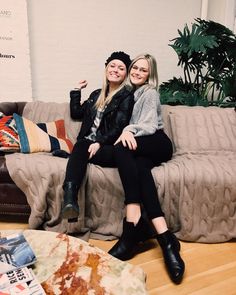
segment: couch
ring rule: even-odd
[[[236,238],[236,113],[233,108],[173,106],[162,105],[165,130],[172,140],[174,148],[174,154],[172,159],[158,167],[154,167],[152,171],[160,200],[168,225],[181,240],[208,243],[224,242]],[[67,159],[55,157],[50,152],[23,153],[19,152],[1,155],[0,186],[0,217],[4,220],[12,216],[16,222],[21,215],[28,218],[30,228],[38,228],[75,234],[89,232],[92,238],[111,239],[121,234],[124,211],[124,202],[123,191],[117,169],[113,168],[103,168],[89,163],[84,182],[78,196],[81,212],[78,222],[72,223],[60,219],[60,206],[63,194],[62,187],[66,167]],[[7,110],[10,106],[11,112],[16,112],[34,122],[47,122],[63,118],[65,122],[67,136],[74,142],[81,124],[70,119],[68,103],[41,102],[37,101],[24,104],[14,103],[0,103],[0,111],[10,114]]]
[[[30,207],[28,203],[25,195],[15,184],[12,180],[8,172],[6,165],[5,156],[4,152],[0,152],[0,220],[11,221],[11,220],[16,221],[27,221],[29,217],[30,213]],[[6,115],[11,115],[14,113],[22,114],[26,102],[0,102],[0,111]]]

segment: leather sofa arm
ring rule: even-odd
[[[22,115],[24,108],[27,102],[1,102],[0,105],[0,112],[1,112],[5,115],[12,115],[14,113],[18,113],[16,114]]]

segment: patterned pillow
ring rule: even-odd
[[[16,152],[20,151],[19,139],[15,123],[13,116],[6,116],[2,113],[0,111],[0,151],[3,152]]]
[[[48,152],[51,152],[58,149],[63,150],[68,153],[72,152],[73,144],[66,136],[64,120],[63,119],[52,122],[44,123],[39,123],[37,124],[15,113],[14,112],[13,116],[15,120],[20,142],[20,151],[23,153]]]

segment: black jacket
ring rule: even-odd
[[[115,95],[107,106],[105,110],[99,127],[97,131],[96,142],[98,142],[102,145],[107,144],[113,144],[117,139],[126,125],[128,125],[132,112],[134,101],[133,92],[125,87],[115,94]],[[72,119],[82,121],[81,129],[77,138],[78,139],[84,138],[85,136],[89,135],[92,126],[97,112],[95,105],[101,91],[101,88],[92,92],[87,100],[81,105],[81,92],[77,90],[72,90],[70,93],[70,111]]]

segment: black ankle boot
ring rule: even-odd
[[[77,200],[78,192],[78,185],[72,182],[65,182],[63,186],[64,194],[64,202],[62,206],[61,214],[63,219],[68,219],[69,222],[77,221],[77,217],[79,216],[79,208]]]
[[[166,267],[168,272],[171,279],[174,283],[179,284],[182,280],[185,269],[185,265],[179,253],[180,249],[180,244],[178,240],[175,236],[174,234],[169,231],[167,231],[157,236],[157,239],[162,250]]]
[[[127,260],[133,258],[135,254],[136,246],[137,246],[139,242],[144,241],[152,237],[149,235],[153,236],[153,232],[151,228],[149,223],[141,217],[139,221],[136,226],[135,226],[133,222],[127,222],[125,218],[123,221],[123,231],[121,236],[117,243],[110,249],[108,253],[117,258],[121,260]]]

